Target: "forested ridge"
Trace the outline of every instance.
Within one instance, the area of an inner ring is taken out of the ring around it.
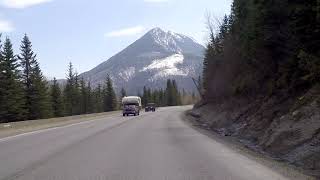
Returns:
[[[320,177],[320,150],[320,47],[320,0],[269,1],[265,0],[260,1],[252,0],[233,0],[231,15],[227,15],[220,21],[209,18],[207,23],[210,35],[205,54],[203,76],[202,101],[198,103],[192,111],[201,126],[214,131],[225,136],[233,136],[246,146],[254,150],[297,166],[302,168],[306,173]]]
[[[89,82],[85,82],[84,79],[79,77],[74,68],[72,63],[69,63],[66,80],[66,84],[59,84],[55,77],[52,81],[48,81],[43,75],[38,62],[36,54],[32,49],[32,43],[26,34],[21,42],[19,54],[15,54],[9,37],[5,38],[3,43],[0,35],[0,123],[4,123],[18,121],[40,119],[94,113],[113,111],[121,109],[121,98],[127,95],[137,95],[142,97],[144,105],[151,101],[159,106],[171,106],[185,104],[191,104],[198,100],[197,96],[179,89],[175,80],[168,79],[165,89],[151,89],[146,87],[142,90],[142,94],[135,92],[127,92],[122,88],[121,92],[117,96],[112,80],[107,73],[105,82],[93,88]]]
[[[203,77],[204,81],[205,97],[216,100],[237,95],[244,96],[271,95],[278,92],[294,94],[294,93],[305,90],[319,83],[320,75],[320,4],[319,0],[271,1],[239,0],[234,0],[231,14],[225,17],[221,22],[218,33],[215,31],[213,25],[209,22],[210,37],[205,56]]]

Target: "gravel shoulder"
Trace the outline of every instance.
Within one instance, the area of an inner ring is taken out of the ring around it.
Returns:
[[[289,178],[289,179],[298,180],[317,180],[315,179],[317,178],[306,175],[304,171],[301,169],[296,168],[296,167],[285,162],[279,161],[270,157],[266,154],[262,154],[251,149],[247,146],[240,142],[237,138],[229,136],[223,136],[211,130],[206,129],[202,127],[201,123],[199,123],[196,118],[190,115],[190,110],[186,111],[182,118],[185,123],[191,127],[195,129],[201,133],[221,143],[222,143],[241,154],[259,163],[264,165],[277,172]]]
[[[121,113],[118,111],[114,111],[112,112],[108,112],[91,114],[81,115],[72,116],[56,118],[44,119],[37,120],[19,121],[21,122],[4,123],[0,124],[0,138],[4,138],[17,135],[31,132],[36,131],[53,128],[65,126],[78,123],[94,120],[98,120],[100,118],[107,116],[115,115]]]

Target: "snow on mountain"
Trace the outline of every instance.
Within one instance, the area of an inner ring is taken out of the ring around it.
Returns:
[[[151,31],[151,34],[155,41],[157,43],[167,50],[171,51],[175,51],[176,52],[181,53],[181,49],[178,46],[176,42],[177,40],[179,41],[183,40],[181,39],[183,38],[176,34],[175,33],[162,31],[161,29],[157,28],[156,28]]]
[[[182,64],[184,59],[184,56],[181,54],[175,54],[168,57],[162,59],[158,59],[154,60],[151,64],[143,68],[141,71],[156,70],[158,71],[154,76],[152,79],[157,79],[162,77],[175,76],[186,76],[187,74],[177,67],[178,64]]]
[[[167,78],[176,79],[179,87],[189,91],[196,91],[191,78],[192,77],[197,77],[201,74],[203,58],[204,47],[190,37],[170,31],[165,31],[159,28],[154,28],[139,39],[120,52],[91,70],[80,75],[86,80],[91,82],[93,86],[104,83],[106,75],[108,74],[112,77],[115,86],[117,90],[124,88],[131,94],[135,94],[141,90],[145,86],[152,88],[162,88],[165,86]]]
[[[124,81],[128,82],[134,75],[135,73],[135,67],[129,67],[127,68],[119,71],[121,72],[118,73],[119,77],[122,77]]]

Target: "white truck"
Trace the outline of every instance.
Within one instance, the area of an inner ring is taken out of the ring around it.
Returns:
[[[127,116],[131,114],[134,114],[132,115],[136,116],[140,114],[140,110],[142,106],[141,102],[141,98],[137,96],[126,96],[128,97],[123,97],[122,100],[123,112],[123,116]]]

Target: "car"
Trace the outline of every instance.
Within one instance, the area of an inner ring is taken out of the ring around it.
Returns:
[[[150,111],[155,112],[156,107],[155,103],[148,103],[145,107],[145,112],[149,112]]]

